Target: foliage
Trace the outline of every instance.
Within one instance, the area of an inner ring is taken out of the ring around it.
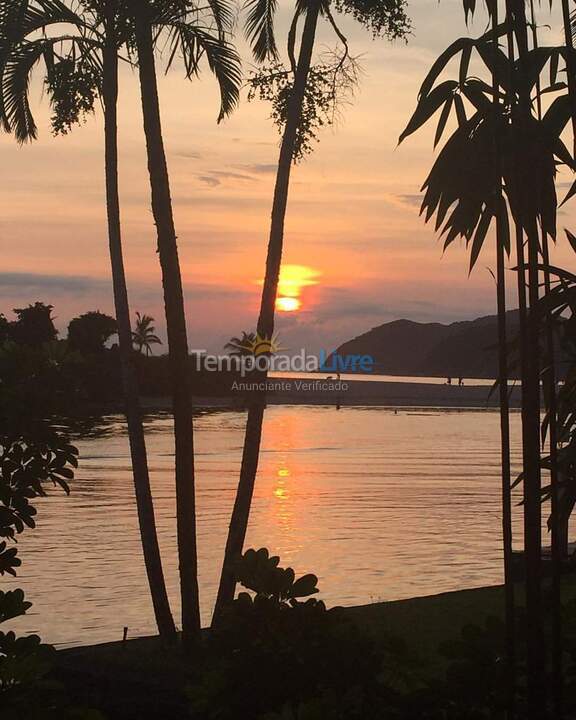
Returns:
[[[242,356],[249,356],[253,355],[254,344],[256,341],[256,333],[243,331],[241,337],[234,337],[226,344],[224,349],[228,351],[231,355]]]
[[[53,113],[51,120],[54,135],[65,135],[69,133],[73,126],[78,124],[88,115],[93,113],[97,99],[101,91],[102,76],[94,64],[81,57],[77,59],[71,55],[63,58],[54,63],[49,69],[46,76],[45,83],[51,102]]]
[[[444,51],[434,64],[421,86],[416,109],[400,138],[400,143],[439,113],[434,145],[441,141],[451,115],[455,114],[457,127],[442,148],[423,187],[425,194],[421,210],[427,222],[436,215],[435,227],[445,238],[445,247],[461,237],[471,244],[471,269],[475,265],[493,219],[497,220],[506,249],[511,249],[507,205],[499,201],[495,188],[502,187],[514,219],[526,228],[538,223],[550,237],[555,238],[557,199],[555,185],[557,166],[562,163],[574,170],[574,161],[560,137],[571,115],[566,95],[555,98],[541,119],[533,115],[520,117],[515,109],[519,101],[515,93],[510,92],[508,61],[502,50],[494,48],[493,35],[489,32],[476,39],[460,38]],[[550,62],[549,92],[563,89],[556,80],[560,48],[538,48],[530,51],[525,61],[531,71],[527,86],[531,92],[539,82],[545,83],[543,68]],[[468,75],[472,52],[477,53],[489,74],[496,68],[499,81],[497,105],[493,103],[494,87],[474,75]],[[447,64],[460,55],[459,79],[436,82]],[[506,30],[504,26],[496,31],[499,37]]]
[[[302,160],[313,151],[313,143],[318,142],[319,131],[324,127],[333,125],[340,105],[349,99],[358,81],[358,67],[354,60],[348,57],[333,56],[332,60],[326,57],[326,62],[311,67],[309,73],[304,95],[301,120],[297,132],[293,158],[296,163]],[[293,71],[287,69],[279,62],[253,73],[249,81],[249,100],[257,99],[271,103],[272,108],[271,118],[282,135],[287,119],[290,97],[293,89],[294,77]]]
[[[371,32],[376,37],[384,36],[391,40],[406,39],[411,30],[411,23],[406,13],[407,3],[403,0],[334,0],[334,6],[337,12],[350,15],[357,21]]]
[[[43,484],[49,482],[62,488],[65,492],[69,493],[68,481],[74,477],[73,468],[77,467],[77,449],[69,443],[67,439],[53,430],[46,423],[38,422],[34,428],[28,427],[23,431],[14,433],[8,428],[3,428],[0,437],[0,575],[7,573],[15,575],[15,570],[20,564],[15,548],[8,548],[5,541],[15,541],[17,536],[23,532],[26,527],[34,528],[36,511],[30,501],[46,494]]]
[[[53,306],[45,304],[41,302],[35,302],[34,305],[30,305],[26,308],[14,309],[17,318],[15,322],[10,323],[9,332],[10,339],[19,344],[33,347],[37,347],[50,342],[56,340],[58,334],[54,325],[52,314]]]
[[[557,344],[562,352],[564,363],[562,370],[564,381],[557,390],[557,400],[556,429],[558,445],[556,457],[558,476],[559,501],[558,506],[558,524],[561,530],[562,545],[567,545],[569,520],[576,503],[576,275],[562,268],[550,267],[552,281],[550,291],[540,300],[539,314],[548,313],[556,329]],[[543,502],[551,499],[552,487],[548,485],[542,488]],[[551,455],[542,458],[542,467],[546,470],[550,470],[552,462]],[[546,435],[550,422],[550,413],[547,412],[543,424],[543,434]],[[566,231],[571,246],[576,252],[576,237],[570,232]],[[552,528],[552,517],[547,524]]]
[[[33,500],[46,494],[45,484],[51,483],[69,492],[68,482],[73,478],[78,452],[61,432],[47,420],[60,407],[59,396],[50,380],[57,380],[58,367],[49,361],[48,344],[40,346],[5,344],[0,351],[0,375],[3,385],[0,401],[0,575],[14,575],[21,564],[16,548],[11,546],[25,529],[35,527],[36,510]],[[38,636],[18,637],[10,631],[0,633],[0,699],[3,717],[18,719],[69,717],[65,702],[59,696],[59,691],[48,678],[55,650],[43,644]],[[0,592],[0,624],[26,613],[31,606],[20,589],[8,593]],[[44,330],[51,317],[51,305],[38,310],[38,305],[17,312],[22,325],[35,331],[30,335],[21,335],[28,340],[38,338],[38,324]],[[48,380],[49,387],[41,390]],[[36,322],[39,315],[43,322]]]
[[[104,351],[105,345],[110,338],[117,333],[117,324],[115,319],[98,311],[91,311],[73,319],[68,326],[68,342],[71,349],[85,355],[99,354]]]
[[[308,717],[307,712],[338,708],[338,713],[327,717],[367,718],[391,689],[380,683],[383,662],[399,656],[387,650],[377,652],[371,641],[346,619],[340,609],[328,610],[322,601],[309,597],[318,592],[316,576],[309,574],[296,579],[293,569],[279,567],[279,557],[270,557],[266,549],[247,551],[237,566],[237,579],[249,592],[242,592],[226,613],[221,626],[213,632],[206,670],[200,682],[191,689],[192,707],[199,716],[211,718],[263,717]]]
[[[10,331],[10,324],[4,315],[0,313],[0,344],[2,344],[9,339]]]
[[[132,336],[135,347],[141,353],[145,352],[147,356],[152,355],[152,345],[160,345],[163,343],[156,334],[156,330],[152,323],[154,323],[154,318],[146,314],[142,315],[138,312],[136,313],[137,319],[135,329]]]
[[[14,134],[20,143],[37,138],[37,129],[29,100],[30,79],[36,66],[43,61],[45,66],[44,79],[52,110],[52,128],[55,134],[67,134],[73,126],[93,112],[96,101],[102,94],[103,49],[108,39],[115,44],[122,59],[135,63],[135,41],[130,2],[119,2],[111,25],[104,19],[108,4],[100,0],[83,0],[69,4],[56,0],[17,0],[13,7],[0,14],[0,127]],[[178,59],[184,65],[186,78],[198,76],[204,59],[219,83],[221,99],[220,120],[231,113],[239,100],[240,72],[239,56],[227,38],[235,15],[226,0],[215,0],[204,6],[190,0],[154,0],[150,5],[155,40],[168,48],[168,68]],[[120,53],[124,45],[128,53]],[[113,38],[105,35],[113,32]]]

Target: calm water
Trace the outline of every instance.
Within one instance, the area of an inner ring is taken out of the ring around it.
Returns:
[[[353,605],[484,585],[501,581],[498,414],[478,411],[394,410],[380,408],[276,407],[267,410],[262,456],[247,546],[270,548],[299,573],[312,571],[320,576],[321,597],[331,604]],[[40,632],[46,640],[59,644],[86,644],[120,639],[125,625],[131,636],[154,632],[139,543],[126,434],[121,417],[106,418],[97,434],[77,441],[82,462],[70,498],[55,491],[39,502],[38,530],[27,532],[19,544],[24,565],[15,586],[23,586],[34,606],[27,617],[10,625],[17,630]],[[203,621],[209,622],[240,463],[245,414],[235,411],[204,411],[197,421],[199,544]],[[173,459],[170,417],[161,415],[148,419],[148,443],[160,538],[174,612],[179,613],[175,535],[175,510],[172,467]],[[518,463],[519,416],[513,415],[514,463]]]
[[[374,373],[372,374],[363,374],[357,373],[353,374],[339,373],[340,380],[347,381],[402,383],[433,385],[445,385],[448,378],[444,377],[410,376],[382,375]],[[335,372],[320,373],[292,372],[287,373],[279,372],[271,372],[269,377],[281,379],[299,379],[312,380],[336,376]],[[464,386],[481,387],[490,387],[494,385],[495,379],[487,379],[463,378]],[[453,385],[458,385],[458,377],[451,378]]]

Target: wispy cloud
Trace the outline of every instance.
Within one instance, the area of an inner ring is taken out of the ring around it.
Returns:
[[[250,175],[233,171],[221,171],[216,170],[212,171],[209,171],[197,177],[199,180],[211,187],[216,187],[222,184],[223,182],[228,180],[246,182],[254,182],[255,178]]]
[[[110,281],[106,279],[75,275],[57,275],[11,272],[0,273],[0,296],[24,295],[36,292],[52,291],[85,295],[95,291],[110,290]]]
[[[272,163],[269,164],[265,163],[255,163],[257,164],[244,165],[240,165],[241,168],[248,172],[259,175],[275,174],[277,170],[277,165]]]

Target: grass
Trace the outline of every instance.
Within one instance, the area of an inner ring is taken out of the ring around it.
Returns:
[[[126,641],[59,651],[58,677],[70,687],[75,700],[85,706],[106,708],[110,718],[136,719],[166,717],[177,718],[188,702],[182,690],[189,684],[190,663],[184,660],[177,649],[166,647],[156,638],[143,638]],[[345,612],[358,628],[381,644],[390,636],[403,639],[419,669],[420,676],[432,679],[442,675],[447,662],[439,651],[441,645],[457,639],[463,627],[470,624],[482,625],[488,616],[504,617],[504,588],[498,586],[447,593],[438,595],[348,608]],[[564,582],[564,597],[566,601],[576,599],[576,577],[568,576]],[[518,602],[522,602],[522,590],[518,587]]]

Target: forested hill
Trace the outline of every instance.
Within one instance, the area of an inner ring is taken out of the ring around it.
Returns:
[[[420,323],[408,320],[398,320],[381,325],[341,345],[336,352],[340,355],[371,355],[375,359],[375,373],[414,376],[430,376],[474,378],[495,378],[497,373],[497,316],[488,316],[469,321],[461,321],[450,324],[432,323]],[[518,311],[512,311],[507,314],[509,341],[516,338],[518,330]]]

